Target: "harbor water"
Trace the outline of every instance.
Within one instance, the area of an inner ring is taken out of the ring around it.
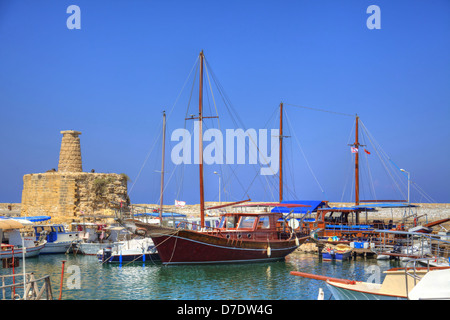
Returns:
[[[95,256],[56,254],[58,255],[41,255],[26,260],[25,271],[34,273],[36,278],[50,274],[54,299],[58,299],[61,277],[62,261],[65,260],[65,271],[62,289],[62,300],[317,300],[319,288],[323,288],[325,300],[333,299],[324,281],[303,278],[291,275],[290,271],[300,271],[320,275],[371,282],[381,282],[384,278],[383,271],[399,266],[397,261],[383,261],[359,257],[355,260],[343,261],[323,261],[315,254],[295,254],[287,257],[285,261],[265,263],[206,265],[192,265],[166,266],[152,262],[127,264],[101,264]],[[20,266],[15,268],[15,273],[23,273],[23,264],[21,260]],[[12,269],[0,269],[2,275],[11,274]]]

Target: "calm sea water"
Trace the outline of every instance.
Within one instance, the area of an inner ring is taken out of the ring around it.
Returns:
[[[331,262],[321,261],[316,254],[291,254],[284,262],[220,265],[165,266],[147,262],[146,264],[138,263],[126,265],[108,265],[99,263],[95,256],[73,255],[57,255],[42,255],[26,260],[26,272],[34,272],[38,277],[50,274],[54,298],[58,298],[61,278],[62,260],[66,260],[62,299],[67,300],[228,300],[316,300],[320,287],[325,291],[325,299],[330,299],[331,294],[323,281],[308,279],[290,275],[290,271],[298,271],[334,277],[366,281],[371,277],[376,281],[382,281],[384,277],[382,272],[393,267],[399,267],[396,261],[381,261],[359,258],[355,261]],[[11,274],[11,269],[0,269],[0,274]],[[16,269],[17,274],[23,272],[23,263]]]

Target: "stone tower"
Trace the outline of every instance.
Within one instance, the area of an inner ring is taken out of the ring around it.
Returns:
[[[82,162],[81,155],[80,138],[78,137],[82,132],[71,130],[66,131],[62,131],[59,133],[63,134],[61,145],[58,169],[59,172],[82,172]]]
[[[53,169],[42,173],[26,174],[23,178],[23,185],[21,211],[21,216],[51,215],[54,223],[59,222],[76,221],[73,219],[80,219],[80,215],[111,215],[111,210],[118,209],[121,203],[126,203],[130,200],[127,195],[127,178],[125,174],[82,172],[82,161],[80,143],[80,131],[68,130],[60,132],[63,134],[59,158],[58,171]]]

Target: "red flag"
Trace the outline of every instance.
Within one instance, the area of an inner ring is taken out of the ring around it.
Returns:
[[[364,149],[364,150],[367,154],[371,154],[368,150]]]

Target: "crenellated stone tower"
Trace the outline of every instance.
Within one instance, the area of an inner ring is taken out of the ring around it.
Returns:
[[[127,176],[123,174],[82,172],[82,162],[79,131],[68,130],[61,131],[62,137],[58,168],[57,172],[54,168],[44,173],[26,174],[23,178],[24,183],[22,194],[21,216],[51,215],[53,222],[69,222],[77,219],[81,214],[92,215],[111,215],[113,209],[119,207],[121,202],[126,203],[128,199],[127,192]]]

